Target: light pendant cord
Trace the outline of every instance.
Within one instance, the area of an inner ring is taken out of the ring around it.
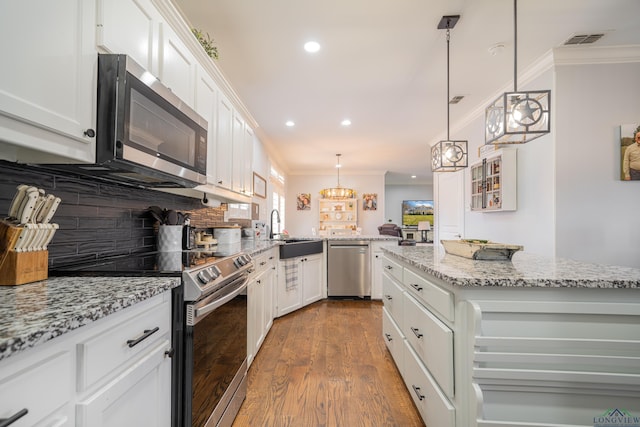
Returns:
[[[450,43],[450,30],[451,29],[447,28],[446,36],[447,48],[447,101],[446,99],[447,107],[447,141],[450,141],[450,134],[449,130],[450,124],[450,106],[449,102],[450,98],[450,94],[449,90],[450,84],[449,85],[450,77],[449,63],[450,59],[450,51],[449,47]]]
[[[517,0],[514,0],[514,92],[518,92],[517,85]]]

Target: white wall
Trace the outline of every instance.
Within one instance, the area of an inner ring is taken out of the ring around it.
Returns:
[[[312,227],[318,229],[319,221],[318,205],[319,193],[323,188],[336,186],[337,180],[337,175],[288,175],[286,185],[286,222],[285,226],[290,235],[297,236],[306,236],[311,234]],[[366,175],[341,175],[340,183],[342,187],[352,188],[357,192],[358,208],[358,227],[362,228],[362,235],[378,235],[377,227],[385,222],[383,208],[385,204],[384,174]],[[374,211],[362,211],[362,195],[366,193],[377,193],[378,197],[377,202],[378,209]],[[296,196],[301,193],[311,193],[311,209],[303,211],[296,210]]]
[[[385,222],[391,222],[401,226],[402,223],[402,200],[433,200],[433,184],[423,184],[421,185],[385,185],[385,193],[384,216]]]
[[[557,123],[555,131],[557,172],[556,185],[556,216],[557,232],[556,251],[558,256],[608,264],[640,267],[640,230],[638,226],[640,207],[640,181],[620,181],[620,145],[618,129],[620,124],[640,124],[640,62],[619,64],[565,65],[556,67],[556,111]]]

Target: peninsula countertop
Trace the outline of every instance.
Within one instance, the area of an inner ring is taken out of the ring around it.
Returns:
[[[17,286],[0,286],[0,361],[12,355],[45,342],[164,292],[180,285],[180,278],[162,277],[52,277],[46,280]]]
[[[640,289],[640,269],[583,262],[560,258],[536,255],[524,252],[517,252],[510,261],[477,261],[445,253],[428,246],[397,246],[389,245],[382,248],[384,253],[390,257],[407,263],[452,285],[463,287],[526,287],[569,288],[613,288]]]

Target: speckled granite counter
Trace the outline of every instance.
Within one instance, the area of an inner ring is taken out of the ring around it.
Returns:
[[[486,286],[519,287],[571,287],[594,288],[625,288],[640,289],[640,269],[587,263],[564,259],[540,256],[523,252],[516,253],[511,261],[476,261],[457,256],[441,253],[432,247],[385,246],[383,252],[418,269],[433,275],[452,285],[468,287]]]
[[[82,277],[54,277],[47,280],[18,286],[0,286],[0,360],[27,349],[102,318],[180,285],[180,278],[152,277],[98,277],[94,278]]]

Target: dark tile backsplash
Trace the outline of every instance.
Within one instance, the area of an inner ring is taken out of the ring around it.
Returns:
[[[200,200],[166,193],[160,191],[143,189],[67,176],[60,172],[55,172],[9,162],[0,161],[0,215],[6,216],[17,186],[22,183],[38,187],[61,198],[62,202],[51,222],[58,223],[60,227],[49,247],[49,265],[66,264],[93,258],[155,250],[156,223],[146,210],[150,205],[191,213],[191,224],[197,227],[211,227],[224,224],[224,208],[203,207]],[[250,226],[250,220],[233,220],[243,226]]]

